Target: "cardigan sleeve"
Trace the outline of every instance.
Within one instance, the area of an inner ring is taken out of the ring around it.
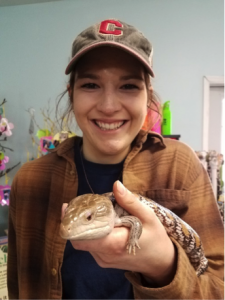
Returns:
[[[199,234],[204,248],[205,254],[210,264],[205,272],[198,278],[183,248],[174,240],[172,240],[177,250],[177,268],[175,276],[171,283],[166,286],[158,288],[153,288],[143,287],[140,274],[129,272],[125,275],[133,285],[135,297],[137,299],[224,299],[224,286],[223,277],[224,271],[223,267],[224,263],[224,229],[222,221],[215,198],[213,194],[212,187],[207,173],[193,153],[191,155],[188,173],[190,178],[186,177],[185,180],[189,186],[190,195],[188,209],[182,218]],[[198,174],[196,178],[189,180],[194,172]]]

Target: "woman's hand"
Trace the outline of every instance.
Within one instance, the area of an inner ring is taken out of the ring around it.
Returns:
[[[142,235],[139,240],[139,244],[141,248],[136,250],[136,255],[128,254],[126,249],[129,233],[129,228],[123,227],[115,227],[109,235],[101,239],[82,241],[70,241],[75,249],[89,251],[101,267],[106,268],[114,268],[139,272],[157,285],[162,286],[169,284],[172,280],[176,271],[176,251],[174,246],[167,234],[163,226],[151,208],[143,204],[138,200],[137,196],[133,194],[128,190],[118,181],[114,183],[113,189],[114,195],[119,205],[122,207],[132,215],[137,217],[141,220],[143,227]],[[64,211],[66,204],[62,210]]]

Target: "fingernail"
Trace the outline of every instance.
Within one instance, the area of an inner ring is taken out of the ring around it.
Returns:
[[[124,195],[125,191],[125,188],[123,184],[119,181],[117,181],[117,186],[118,192],[122,195]]]

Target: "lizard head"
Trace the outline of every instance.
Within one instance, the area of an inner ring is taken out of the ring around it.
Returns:
[[[95,239],[100,238],[105,236],[111,232],[114,225],[114,211],[113,206],[111,200],[107,196],[94,194],[84,194],[86,195],[79,196],[70,201],[66,209],[65,214],[61,222],[60,227],[60,234],[62,238],[70,240],[80,240]]]

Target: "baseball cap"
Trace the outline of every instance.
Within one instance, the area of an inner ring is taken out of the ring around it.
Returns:
[[[154,78],[154,73],[152,69],[152,62],[153,48],[150,42],[144,36],[141,32],[134,27],[119,20],[113,19],[108,19],[98,23],[97,23],[83,31],[77,36],[72,45],[72,56],[70,61],[65,71],[65,74],[69,74],[75,66],[76,63],[84,54],[93,49],[102,46],[110,46],[119,48],[129,53],[137,58],[144,66],[149,74]]]

